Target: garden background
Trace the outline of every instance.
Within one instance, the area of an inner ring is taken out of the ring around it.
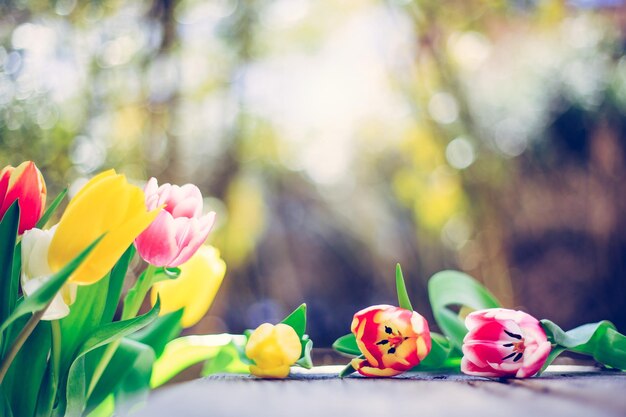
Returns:
[[[265,322],[276,322],[303,301],[309,305],[309,334],[319,347],[348,332],[353,311],[382,302],[394,303],[393,273],[396,262],[402,263],[414,307],[433,323],[426,293],[426,279],[443,268],[458,268],[480,279],[508,307],[520,308],[568,327],[607,318],[626,331],[626,7],[618,0],[539,1],[471,0],[296,0],[12,1],[0,1],[0,160],[3,166],[33,159],[43,172],[51,196],[70,184],[70,194],[96,172],[111,166],[135,181],[157,175],[160,183],[196,183],[219,219],[209,241],[220,249],[228,265],[227,277],[210,312],[190,333],[241,332]]]

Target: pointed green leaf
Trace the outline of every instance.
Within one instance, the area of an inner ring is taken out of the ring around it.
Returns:
[[[13,412],[12,412],[10,404],[7,398],[5,393],[5,389],[3,384],[0,384],[0,416],[7,417],[13,417]]]
[[[107,297],[103,296],[109,288],[110,278],[110,274],[105,277],[92,285],[78,287],[76,299],[70,308],[70,314],[59,321],[62,335],[62,344],[60,366],[61,374],[65,375],[70,366],[79,347],[84,343],[85,339],[99,327],[103,323],[102,316]]]
[[[350,363],[346,365],[346,366],[338,375],[339,378],[343,378],[355,372],[357,371],[355,370],[350,361]],[[358,359],[362,359],[365,357],[362,355],[358,357],[360,358]]]
[[[355,334],[351,333],[338,338],[332,345],[333,349],[343,354],[356,357],[360,356],[362,354],[357,344]]]
[[[301,304],[298,308],[294,310],[291,314],[284,319],[281,323],[286,324],[292,327],[296,332],[299,338],[302,339],[306,331],[306,304]]]
[[[39,311],[44,309],[61,288],[71,275],[87,256],[91,251],[99,242],[102,238],[102,235],[91,244],[57,273],[51,276],[51,278],[31,295],[23,299],[9,317],[4,321],[0,327],[0,333],[4,331],[11,323],[21,316]]]
[[[16,200],[5,213],[0,223],[0,264],[3,268],[0,268],[0,323],[9,317],[12,311],[18,292],[18,282],[14,278],[12,272],[12,268],[14,257],[14,253],[16,253],[16,242],[20,216],[18,203]]]
[[[124,337],[88,400],[88,413],[97,408],[113,392],[116,396],[116,403],[123,408],[131,406],[142,400],[149,389],[149,382],[153,364],[156,358],[153,349],[147,345]],[[103,351],[106,347],[104,346],[87,354],[87,363],[88,373],[92,372],[94,366],[98,363]],[[119,415],[127,414],[118,408]]]
[[[448,337],[455,348],[461,349],[463,339],[467,331],[463,320],[449,308],[453,306],[467,307],[472,310],[477,310],[500,307],[500,303],[483,285],[468,275],[459,271],[446,270],[435,274],[428,282],[429,297],[435,319],[443,333]]]
[[[66,413],[66,417],[81,416],[86,406],[86,390],[87,384],[85,355],[93,350],[129,335],[151,323],[158,315],[160,307],[160,302],[157,298],[157,303],[148,313],[131,319],[115,322],[104,325],[97,329],[86,339],[72,363],[69,369],[66,390],[66,400],[67,404]]]
[[[47,209],[37,223],[35,227],[41,229],[44,227],[56,210],[68,191],[67,187],[60,192]]]
[[[556,324],[548,320],[541,320],[541,323],[550,341],[554,343],[559,347],[578,353],[592,356],[597,361],[605,365],[622,370],[626,370],[626,336],[618,332],[613,324],[608,321],[602,321],[595,323],[586,324],[565,332]],[[553,356],[548,358],[553,361],[560,351]]]
[[[162,385],[183,370],[194,364],[211,359],[216,358],[222,349],[232,349],[233,346],[242,352],[246,342],[246,338],[242,335],[220,334],[216,335],[197,335],[180,337],[168,343],[162,355],[155,363],[153,370],[151,381],[151,387],[155,388]],[[232,365],[234,369],[229,368],[225,369],[229,372],[247,372],[248,366],[240,360],[233,360]]]
[[[106,323],[112,321],[118,305],[121,295],[124,282],[129,265],[136,252],[134,245],[132,243],[115,265],[111,271],[105,306],[102,316],[102,323]]]
[[[407,310],[414,311],[408,295],[403,274],[399,262],[396,266],[396,287],[399,306],[400,307]]]
[[[152,347],[158,358],[163,352],[168,342],[179,336],[182,329],[181,320],[185,309],[181,309],[170,313],[160,316],[154,322],[128,337],[129,338]]]
[[[313,340],[309,339],[307,335],[304,336],[306,337],[301,340],[302,347],[302,351],[301,358],[295,364],[306,369],[311,369],[313,366],[312,358],[311,357],[311,353],[313,346]]]
[[[232,342],[227,345],[223,346],[215,356],[205,361],[201,374],[203,376],[207,376],[219,373],[247,373],[249,370],[249,364],[244,360],[245,356],[243,352],[243,346],[238,346],[236,343]]]
[[[459,371],[460,361],[460,355],[454,355],[451,343],[445,336],[431,331],[431,350],[424,360],[416,367],[411,370],[416,371],[448,371],[452,368],[455,370]]]
[[[9,400],[15,416],[33,416],[40,390],[45,380],[45,373],[47,366],[47,361],[50,350],[51,342],[50,322],[40,321],[26,341],[11,364],[5,380],[6,395]],[[11,331],[20,333],[21,327],[13,326]]]

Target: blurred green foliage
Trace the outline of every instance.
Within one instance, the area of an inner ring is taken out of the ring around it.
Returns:
[[[15,164],[31,158],[42,168],[52,194],[69,184],[75,188],[93,173],[112,166],[138,182],[155,175],[162,182],[196,182],[208,197],[206,204],[218,212],[218,224],[212,238],[230,265],[226,287],[212,313],[198,326],[201,331],[240,331],[264,321],[275,321],[304,299],[310,305],[312,338],[328,344],[346,330],[353,312],[383,294],[394,299],[387,275],[397,261],[403,264],[416,309],[427,310],[425,279],[440,268],[457,267],[479,277],[506,305],[528,307],[567,326],[608,317],[620,327],[626,325],[622,306],[626,291],[624,280],[626,252],[624,210],[626,79],[623,24],[626,12],[620,1],[390,0],[163,0],[135,1],[0,1],[0,162]],[[558,310],[541,295],[558,293],[563,297]]]

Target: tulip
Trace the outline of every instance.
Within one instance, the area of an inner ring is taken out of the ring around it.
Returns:
[[[375,305],[355,313],[351,327],[351,331],[355,334],[358,347],[365,357],[353,359],[351,363],[352,367],[364,376],[386,377],[396,375],[409,370],[418,365],[428,354],[431,348],[431,341],[428,323],[421,315],[414,311],[388,305]]]
[[[465,324],[469,331],[464,339],[462,348],[463,354],[461,365],[462,372],[470,375],[490,377],[513,377],[522,378],[534,376],[543,366],[551,350],[551,346],[542,327],[537,319],[524,312],[499,308],[494,308],[472,312],[466,317]]]
[[[48,260],[53,271],[57,271],[73,259],[90,244],[99,237],[105,235],[102,239],[70,277],[68,281],[81,285],[91,284],[101,279],[108,273],[137,236],[156,218],[159,210],[147,211],[144,202],[144,194],[140,188],[129,184],[123,175],[116,174],[114,170],[108,170],[94,177],[78,192],[70,202],[58,225],[49,249]]]
[[[27,298],[49,280],[53,273],[48,262],[48,252],[50,244],[56,230],[56,226],[48,230],[42,230],[35,228],[29,230],[24,233],[21,246],[22,254],[22,266],[21,283],[23,292]],[[51,303],[42,316],[42,320],[58,320],[68,315],[70,311],[68,306],[74,302],[76,295],[76,284],[66,283],[62,288],[60,292],[56,294]]]
[[[179,266],[180,274],[176,279],[161,281],[154,284],[152,288],[151,297],[152,304],[155,305],[158,294],[161,303],[160,314],[164,314],[184,308],[181,324],[186,328],[195,325],[205,314],[211,305],[225,275],[226,269],[226,264],[220,257],[220,253],[216,248],[209,246],[201,246],[193,257],[185,263]]]
[[[136,249],[143,259],[154,266],[175,267],[187,261],[205,241],[214,223],[215,217],[215,211],[202,216],[203,200],[200,190],[194,184],[187,184],[180,187],[166,183],[159,187],[156,178],[151,178],[145,187],[146,205],[150,211],[164,205],[164,210],[160,212],[156,219],[135,241]]]
[[[42,216],[45,206],[47,192],[45,182],[40,171],[32,161],[25,161],[16,168],[9,165],[2,169],[0,173],[0,218],[2,218],[7,210],[15,200],[18,200],[20,210],[19,235],[25,231],[33,228]]]
[[[290,368],[300,358],[302,349],[300,339],[295,331],[292,327],[282,323],[275,325],[268,323],[264,323],[259,326],[250,336],[245,348],[245,355],[255,363],[249,367],[251,374],[256,376],[266,378],[284,378],[288,376]]]

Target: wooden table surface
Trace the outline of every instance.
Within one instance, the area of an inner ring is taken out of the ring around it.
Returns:
[[[626,373],[606,371],[584,366],[552,366],[541,377],[523,380],[492,380],[455,374],[451,375],[411,373],[388,379],[369,379],[357,375],[342,379],[335,377],[340,367],[326,366],[294,374],[287,380],[262,380],[242,375],[219,375],[178,384],[153,392],[146,406],[133,415],[150,417],[197,416],[262,416],[272,417],[337,416],[381,417],[424,416],[560,416],[575,417],[626,416]]]

